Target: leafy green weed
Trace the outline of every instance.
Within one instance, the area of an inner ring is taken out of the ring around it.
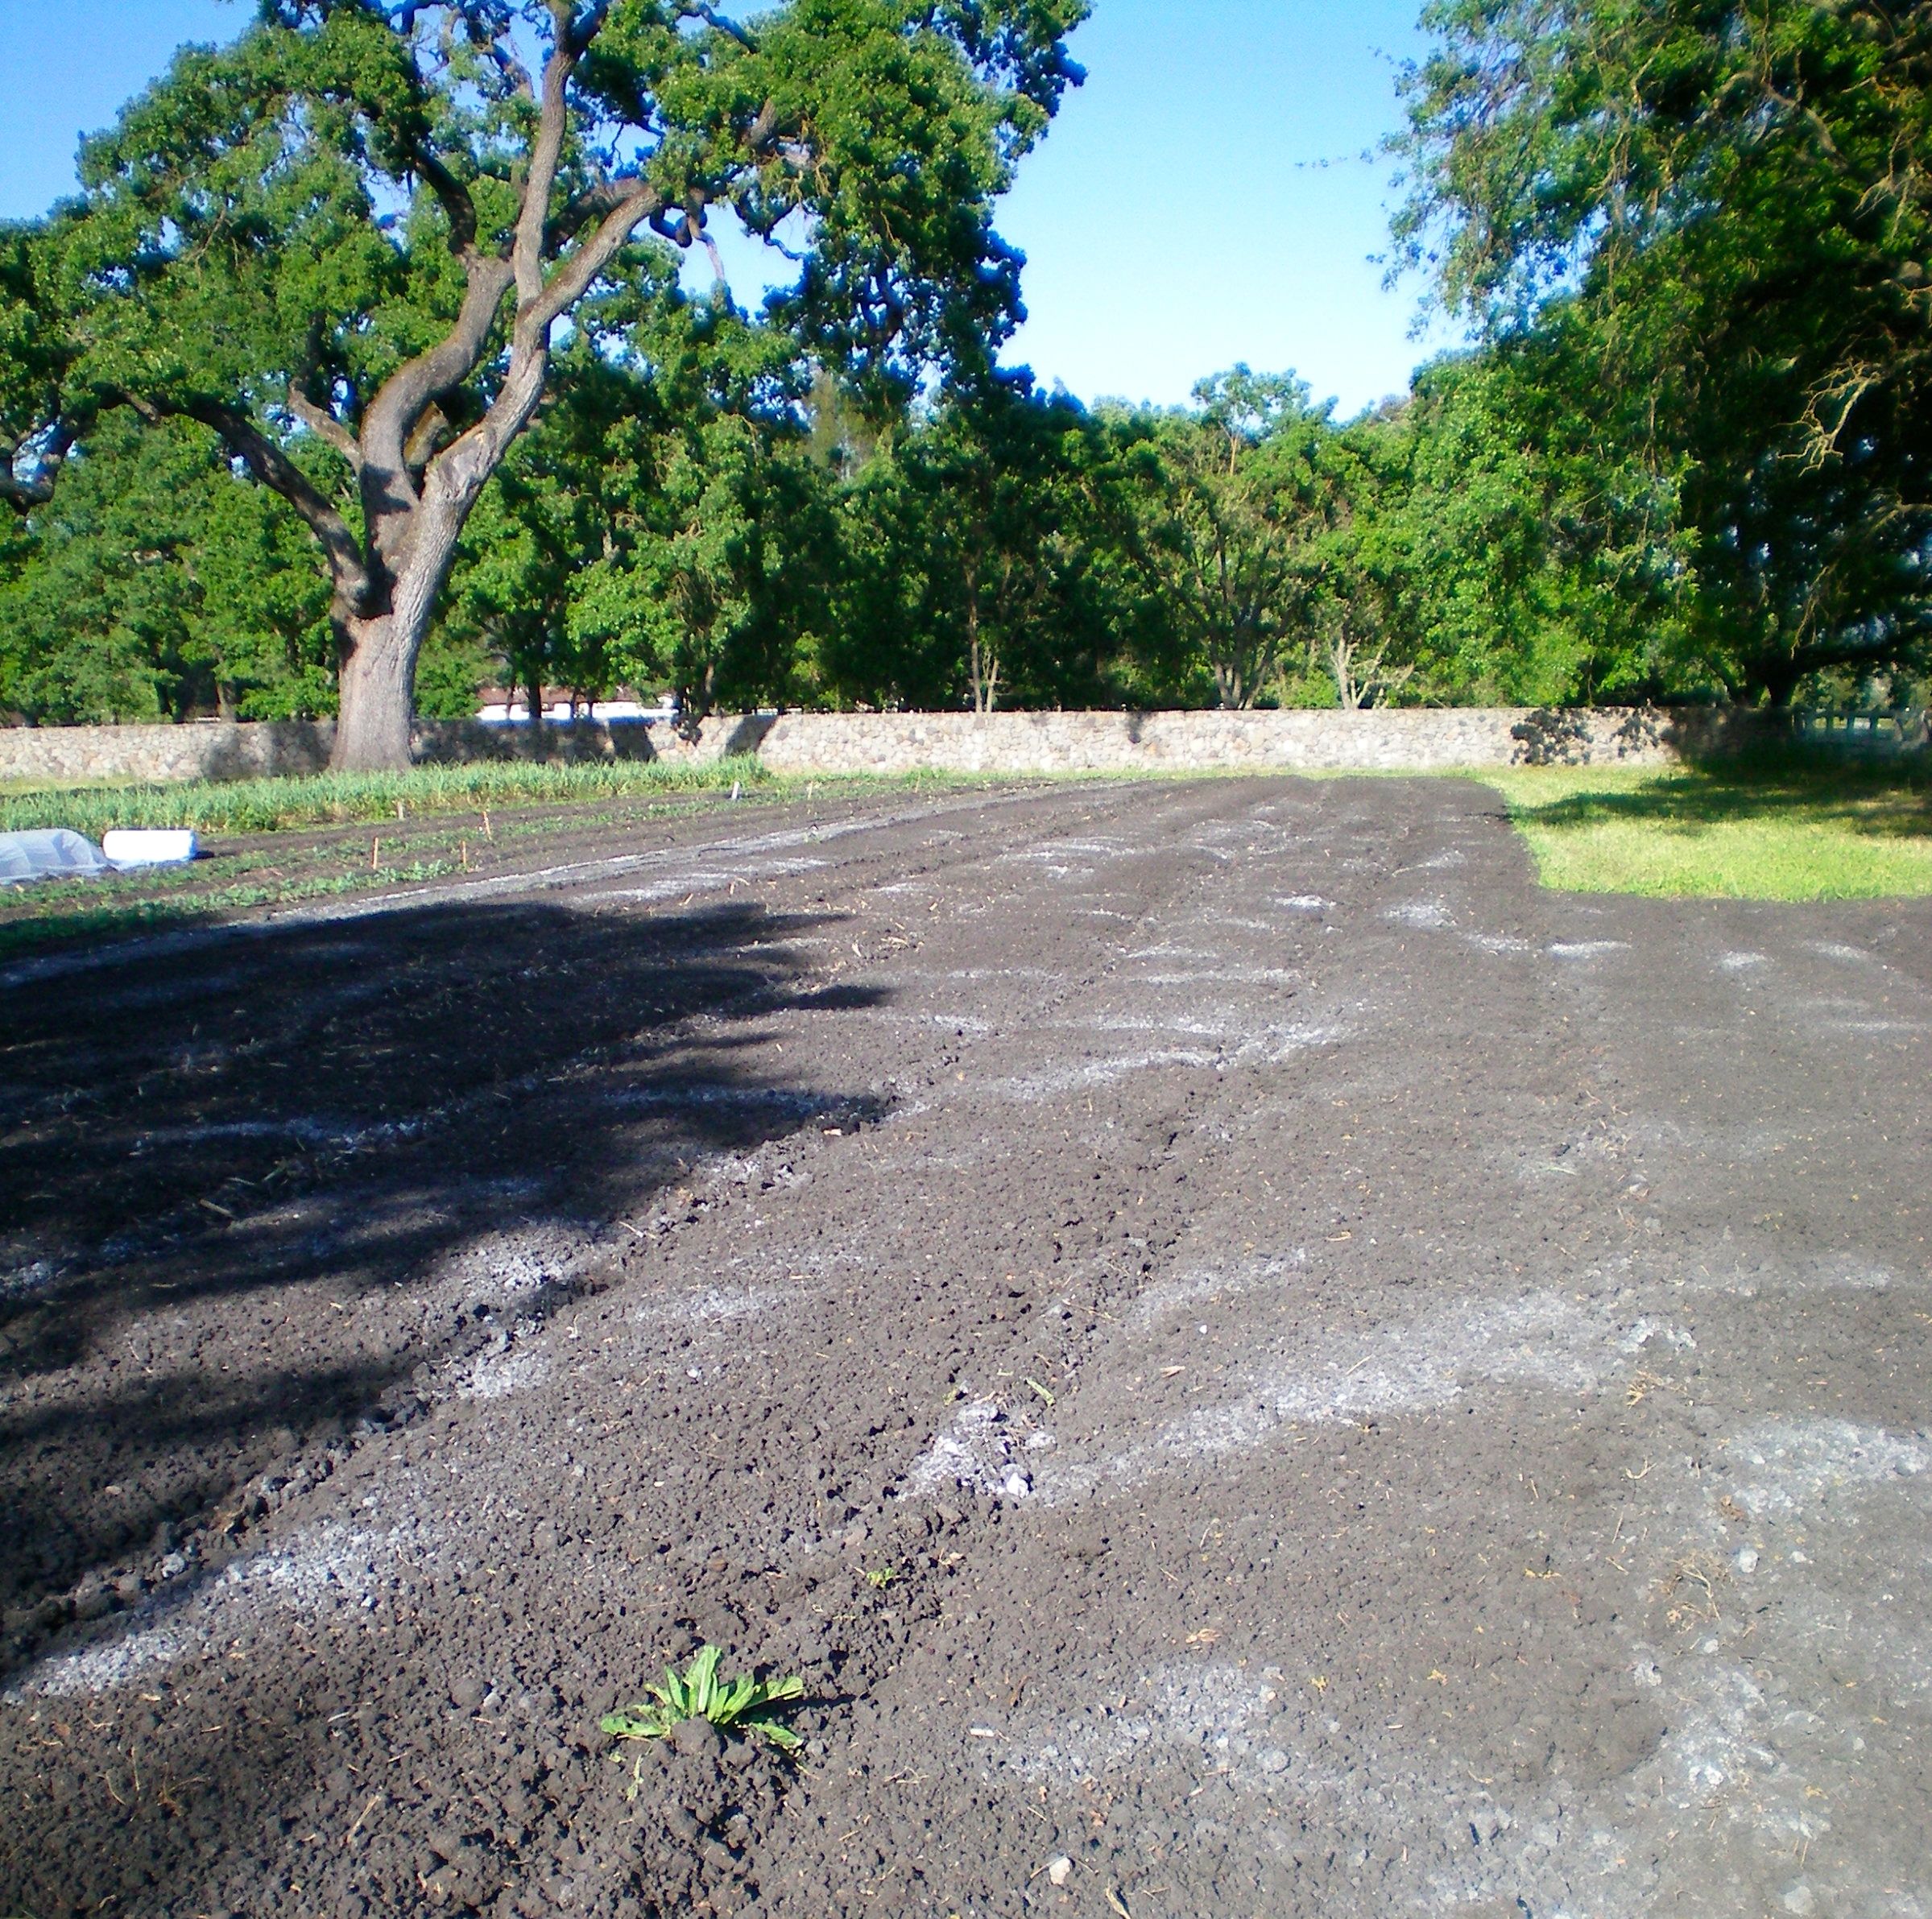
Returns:
[[[722,1734],[757,1732],[786,1756],[795,1756],[805,1742],[776,1716],[804,1698],[804,1681],[796,1675],[763,1681],[747,1673],[724,1681],[717,1677],[722,1649],[709,1644],[700,1649],[683,1675],[667,1668],[665,1685],[647,1686],[647,1698],[605,1716],[599,1723],[602,1732],[618,1739],[645,1740],[668,1737],[676,1725],[690,1719],[705,1718]]]

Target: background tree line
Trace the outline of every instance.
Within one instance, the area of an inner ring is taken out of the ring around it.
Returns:
[[[465,714],[486,681],[594,697],[674,690],[688,713],[762,705],[954,708],[1922,698],[1929,652],[1927,414],[1932,321],[1923,152],[1932,9],[1846,0],[1445,0],[1425,14],[1435,51],[1409,73],[1396,259],[1471,326],[1472,345],[1423,367],[1407,396],[1342,421],[1293,376],[1224,372],[1176,410],[1080,401],[994,365],[999,327],[972,313],[945,350],[891,376],[782,300],[760,314],[680,287],[680,234],[632,240],[611,258],[552,348],[544,398],[486,483],[461,531],[416,675],[419,711]],[[308,525],[207,424],[103,407],[62,449],[56,476],[0,523],[0,709],[34,721],[329,713],[339,640]],[[50,416],[34,384],[46,337],[51,224],[0,234],[0,400],[16,482],[43,453]],[[283,450],[326,483],[329,448],[290,418]]]

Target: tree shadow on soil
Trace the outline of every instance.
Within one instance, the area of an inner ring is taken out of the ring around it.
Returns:
[[[157,1560],[197,1526],[217,1553],[250,1516],[242,1488],[412,1417],[431,1372],[507,1326],[602,1284],[639,1229],[616,1224],[677,1187],[710,1155],[747,1155],[813,1123],[862,1124],[878,1110],[864,1091],[772,1082],[743,1058],[755,1022],[789,1007],[861,1008],[875,995],[810,991],[799,946],[822,921],[743,905],[649,916],[544,906],[443,904],[296,929],[238,933],[184,953],[128,953],[96,969],[14,989],[0,1082],[0,1603],[6,1608],[0,1672],[26,1658],[86,1599],[88,1579],[153,1583]]]

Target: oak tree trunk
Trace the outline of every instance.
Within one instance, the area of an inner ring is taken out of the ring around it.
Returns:
[[[425,494],[377,530],[375,545],[382,572],[391,580],[387,610],[362,618],[337,611],[339,713],[330,767],[337,771],[401,771],[410,766],[416,666],[463,525],[488,470],[479,476],[466,475],[448,485],[432,482]]]
[[[339,709],[331,760],[332,769],[341,771],[399,770],[410,765],[416,651],[393,614],[347,623],[348,645],[341,656],[338,672]]]

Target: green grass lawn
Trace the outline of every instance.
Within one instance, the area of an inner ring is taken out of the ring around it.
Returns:
[[[1548,887],[1566,890],[1798,901],[1932,895],[1932,765],[1833,761],[1805,756],[1658,771],[1594,767],[1485,770],[1476,775],[1501,792]]]

